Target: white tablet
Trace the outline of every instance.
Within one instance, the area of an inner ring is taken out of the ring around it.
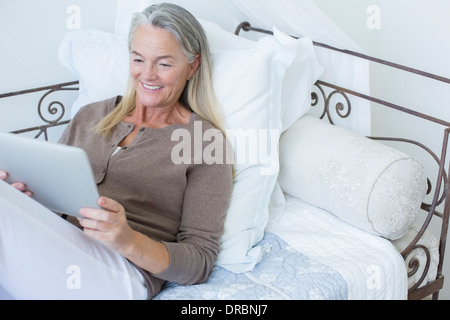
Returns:
[[[79,148],[23,137],[8,133],[0,133],[0,169],[6,171],[9,175],[7,182],[22,182],[26,184],[28,189],[33,192],[33,199],[55,212],[76,216],[80,216],[79,209],[83,207],[91,207],[98,208],[97,202],[99,195],[88,157],[85,151]]]

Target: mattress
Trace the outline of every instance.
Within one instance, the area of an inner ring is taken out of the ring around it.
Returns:
[[[169,282],[158,296],[154,300],[197,300],[201,299],[248,300],[352,300],[375,299],[402,300],[407,298],[408,279],[405,262],[394,245],[386,239],[369,234],[340,220],[330,213],[307,203],[299,199],[287,196],[285,210],[278,216],[269,222],[263,239],[259,244],[263,253],[262,259],[253,270],[242,273],[233,273],[221,267],[216,267],[206,283],[192,286],[182,286]]]
[[[263,239],[259,244],[263,253],[262,259],[251,272],[233,273],[221,267],[215,267],[207,282],[199,285],[183,286],[168,282],[161,293],[156,296],[154,300],[342,300],[361,300],[366,299],[375,300],[402,300],[407,298],[407,289],[411,284],[411,279],[407,279],[406,265],[399,252],[418,231],[414,227],[401,239],[393,243],[383,238],[369,234],[342,221],[330,213],[296,198],[286,196],[286,205],[283,212],[269,222]],[[427,280],[435,277],[438,256],[435,237],[427,233],[420,243],[430,248],[432,260]],[[0,300],[13,299],[0,286]],[[419,251],[416,258],[423,261],[423,253]]]
[[[312,300],[333,299],[344,300],[348,298],[347,294],[348,290],[347,284],[340,274],[332,268],[311,259],[291,247],[280,237],[268,231],[259,245],[263,247],[263,257],[261,262],[251,271],[243,273],[233,273],[221,267],[216,267],[205,284],[190,286],[180,286],[173,283],[168,283],[162,292],[154,300],[288,300]]]

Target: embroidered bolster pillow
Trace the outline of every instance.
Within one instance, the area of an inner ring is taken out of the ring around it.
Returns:
[[[397,150],[342,128],[337,127],[310,116],[304,116],[282,135],[280,142],[280,168],[279,183],[285,193],[303,200],[329,211],[345,221],[368,232],[393,240],[402,237],[416,219],[421,204],[426,194],[427,184],[423,167],[411,157]]]

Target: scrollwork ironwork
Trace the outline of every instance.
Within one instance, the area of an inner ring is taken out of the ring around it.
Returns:
[[[43,95],[39,101],[38,106],[38,114],[41,119],[45,122],[51,124],[55,124],[59,122],[64,116],[66,111],[65,107],[63,103],[59,101],[52,101],[47,107],[47,114],[52,115],[58,115],[59,112],[61,114],[60,115],[56,117],[56,119],[51,120],[46,117],[43,112],[43,105],[42,105],[45,98],[51,94],[60,90],[51,90],[47,92],[47,93]]]
[[[0,95],[0,98],[9,97],[45,91],[45,92],[41,97],[37,105],[37,111],[39,118],[46,124],[37,126],[14,131],[10,133],[21,134],[29,132],[38,131],[34,138],[38,138],[43,135],[45,140],[48,140],[48,129],[51,128],[67,124],[69,120],[64,121],[63,119],[66,114],[66,106],[60,101],[51,101],[45,108],[44,100],[53,93],[63,91],[78,91],[78,80],[73,82],[63,83],[52,86],[42,87],[38,88],[7,93]],[[50,119],[49,116],[55,116]]]
[[[403,256],[404,260],[407,261],[408,257],[416,250],[421,250],[425,253],[426,257],[426,261],[423,269],[419,279],[415,281],[413,285],[409,288],[409,292],[415,290],[421,286],[425,279],[428,273],[431,261],[431,255],[429,249],[423,245],[419,244],[414,246],[414,250]],[[416,252],[408,263],[408,267],[411,269],[408,272],[408,278],[414,277],[419,270],[421,266],[421,261],[417,258],[417,254]]]
[[[344,119],[349,117],[351,113],[352,109],[352,105],[347,93],[336,89],[331,92],[327,94],[320,83],[316,81],[315,86],[320,92],[320,97],[317,92],[313,91],[311,95],[311,107],[318,107],[321,96],[323,99],[323,108],[322,113],[320,116],[321,120],[326,117],[331,124],[335,124],[333,120],[333,116],[331,110],[332,100],[335,95],[340,95],[346,101],[344,103],[340,101],[335,104],[334,108],[335,112],[340,118]]]
[[[326,104],[327,110],[329,110],[332,97],[336,95],[337,94],[341,95],[346,101],[346,106],[341,102],[336,103],[335,108],[337,115],[341,118],[347,118],[350,116],[352,108],[351,109],[351,104],[350,100],[347,95],[347,94],[338,90],[336,90],[329,94]],[[347,105],[347,112],[342,112],[345,111],[346,107]],[[331,113],[328,113],[328,116],[331,117]]]

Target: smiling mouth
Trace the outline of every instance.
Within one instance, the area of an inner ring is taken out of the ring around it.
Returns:
[[[141,82],[142,85],[144,89],[151,91],[156,91],[161,89],[163,87],[161,86],[155,86],[147,85]]]

